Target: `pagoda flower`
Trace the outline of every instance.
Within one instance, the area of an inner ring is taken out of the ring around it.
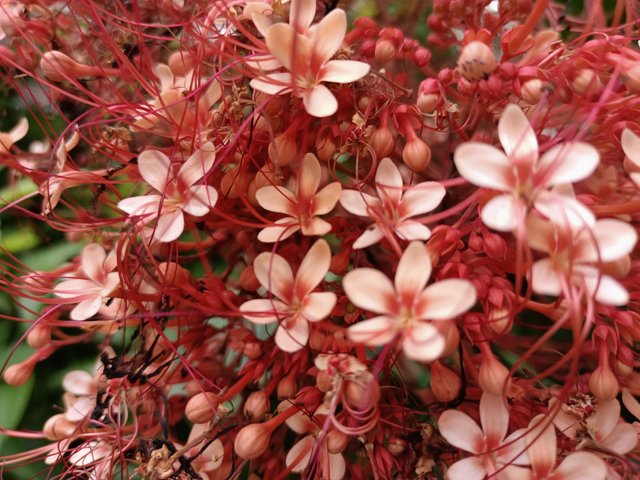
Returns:
[[[97,313],[107,302],[111,298],[111,294],[120,286],[119,272],[115,271],[117,265],[116,250],[112,250],[107,256],[103,246],[93,243],[84,248],[81,257],[81,268],[78,273],[81,278],[77,278],[63,281],[54,288],[55,295],[66,300],[62,303],[77,303],[70,314],[70,319],[79,321],[88,319]]]
[[[295,276],[286,260],[279,255],[268,252],[261,253],[255,258],[253,266],[255,274],[260,284],[270,292],[275,298],[249,300],[240,306],[240,310],[245,318],[256,324],[268,324],[277,321],[279,324],[275,334],[276,345],[283,351],[292,352],[300,350],[307,344],[309,337],[309,322],[319,322],[330,314],[336,304],[337,298],[333,292],[313,292],[328,272],[331,260],[331,251],[328,243],[321,238],[309,250],[302,261]]]
[[[5,154],[10,154],[10,150],[13,145],[24,137],[28,133],[29,125],[27,118],[21,118],[16,125],[8,132],[0,132],[0,155]]]
[[[508,466],[504,471],[504,476],[509,480],[604,480],[607,475],[607,465],[602,459],[593,453],[585,452],[575,452],[566,456],[556,468],[557,448],[557,441],[555,429],[549,417],[545,415],[538,415],[532,419],[526,431],[525,442],[527,446],[527,454],[531,465],[531,469],[515,466]]]
[[[617,399],[600,401],[594,406],[590,403],[586,408],[582,408],[580,403],[573,403],[569,405],[563,405],[553,417],[553,422],[557,429],[572,440],[580,439],[580,447],[594,445],[600,449],[623,456],[635,448],[638,442],[638,432],[634,426],[625,422],[620,418],[621,406]],[[549,409],[554,410],[555,398],[550,405]]]
[[[640,137],[627,128],[622,131],[621,144],[624,152],[626,156],[625,161],[625,167],[632,181],[640,188]]]
[[[353,249],[361,249],[376,243],[386,236],[397,236],[404,240],[427,240],[431,234],[429,228],[411,218],[431,211],[439,205],[446,192],[444,187],[437,182],[424,182],[404,188],[402,177],[395,163],[390,158],[383,158],[378,166],[375,177],[377,197],[357,190],[344,190],[341,195],[340,202],[343,207],[352,214],[372,219],[374,223],[353,243]]]
[[[321,179],[321,167],[316,157],[310,153],[304,156],[298,172],[298,180],[295,193],[281,186],[269,185],[256,190],[256,198],[259,205],[269,211],[286,214],[287,216],[277,220],[274,225],[265,228],[258,233],[258,240],[268,243],[284,240],[299,230],[306,236],[319,236],[327,234],[331,229],[331,224],[323,220],[318,216],[331,212],[339,200],[342,187],[339,182],[333,182],[318,191]]]
[[[527,240],[531,248],[545,253],[549,256],[534,263],[531,274],[533,290],[538,294],[560,296],[563,292],[563,285],[566,279],[572,284],[583,289],[597,301],[604,304],[618,306],[628,303],[629,295],[625,288],[612,277],[601,272],[606,265],[615,262],[624,261],[633,249],[637,241],[637,234],[634,228],[625,222],[614,219],[604,219],[596,221],[592,226],[585,226],[577,231],[556,226],[537,216],[529,215],[526,221]]]
[[[460,460],[449,467],[446,474],[447,480],[481,480],[486,477],[493,478],[504,466],[511,465],[522,466],[529,465],[529,458],[527,454],[527,444],[525,440],[525,429],[517,430],[507,437],[509,414],[505,400],[500,396],[496,396],[484,393],[480,400],[479,412],[480,416],[480,426],[470,417],[466,414],[456,410],[448,410],[442,413],[438,420],[438,429],[446,441],[454,447],[474,455]]]
[[[358,307],[381,315],[352,325],[347,331],[348,339],[369,346],[382,346],[392,341],[399,336],[402,349],[407,357],[421,361],[434,361],[442,355],[446,346],[446,339],[436,323],[448,321],[469,310],[476,303],[476,291],[471,282],[463,279],[447,279],[425,287],[431,275],[432,269],[430,257],[422,242],[414,241],[405,250],[398,264],[394,284],[379,270],[368,268],[358,268],[346,274],[343,280],[343,286],[348,299]]]
[[[460,174],[474,185],[502,192],[486,203],[481,212],[482,221],[489,227],[499,231],[515,231],[523,222],[528,211],[535,208],[555,223],[567,223],[576,228],[593,222],[593,215],[588,209],[574,198],[554,188],[582,180],[590,176],[599,163],[599,154],[595,148],[584,142],[569,142],[556,145],[540,156],[536,135],[522,110],[514,104],[510,104],[505,109],[499,121],[498,134],[504,153],[492,145],[476,142],[465,142],[454,151],[454,162]]]
[[[286,72],[273,72],[251,80],[250,84],[252,88],[271,95],[291,93],[295,96],[301,98],[308,114],[317,117],[329,117],[337,111],[338,103],[334,95],[323,83],[327,82],[340,83],[351,83],[363,77],[369,72],[370,66],[364,62],[345,60],[330,60],[341,47],[347,28],[346,13],[340,9],[333,10],[316,25],[309,36],[301,34],[297,29],[306,24],[310,24],[315,14],[315,0],[297,0],[292,7],[292,24],[278,23],[267,29],[265,39],[268,50],[283,66]]]
[[[182,233],[185,225],[184,214],[188,214],[194,217],[203,217],[215,206],[218,196],[217,191],[209,185],[196,183],[210,171],[215,161],[215,151],[212,143],[205,143],[201,149],[195,151],[174,175],[169,157],[158,150],[145,150],[138,156],[138,168],[143,179],[158,193],[127,198],[118,202],[118,208],[128,213],[130,217],[139,217],[144,224],[157,220],[156,224],[153,228],[153,238],[162,243],[175,241]]]

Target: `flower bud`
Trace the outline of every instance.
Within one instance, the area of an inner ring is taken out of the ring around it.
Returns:
[[[323,162],[329,162],[333,157],[337,149],[336,145],[331,135],[321,135],[316,140],[316,153],[318,158]]]
[[[580,69],[572,82],[572,86],[575,92],[587,97],[597,95],[602,89],[602,83],[598,75],[591,69]]]
[[[608,361],[604,361],[598,366],[589,379],[589,386],[592,393],[601,401],[611,400],[615,398],[619,391],[619,383],[614,373],[609,366]]]
[[[417,100],[416,104],[423,114],[432,114],[441,103],[441,98],[439,94],[435,93],[428,93],[426,94],[419,94]]]
[[[187,51],[182,50],[178,50],[171,54],[168,59],[167,63],[170,69],[173,74],[178,76],[185,77],[189,71],[194,68],[194,61],[193,54]]]
[[[398,437],[392,436],[394,437],[389,438],[388,450],[393,456],[397,456],[403,454],[406,449],[407,445],[406,441]]]
[[[404,163],[411,169],[416,172],[424,172],[430,163],[431,157],[431,150],[427,144],[416,136],[412,137],[408,141],[405,145],[402,155]]]
[[[622,377],[626,377],[630,376],[633,372],[633,366],[619,360],[616,360],[614,367],[617,374]]]
[[[510,382],[509,377],[509,372],[495,356],[490,353],[486,353],[483,358],[479,373],[479,384],[483,391],[492,395],[501,396],[504,390],[508,390]]]
[[[295,379],[292,375],[288,375],[281,379],[277,386],[277,397],[280,399],[284,399],[293,397],[296,393],[297,389],[297,385]]]
[[[35,349],[41,348],[47,345],[51,340],[51,336],[52,332],[50,327],[44,324],[38,324],[31,329],[27,335],[27,342],[29,346]]]
[[[423,67],[427,65],[431,59],[431,55],[430,51],[423,47],[419,47],[414,51],[413,56],[414,62],[419,68]]]
[[[259,342],[246,342],[243,348],[243,354],[249,358],[253,360],[259,358],[262,354],[262,348]]]
[[[503,308],[497,309],[492,307],[489,313],[489,324],[491,328],[495,333],[499,335],[507,333],[511,328],[512,323],[512,319],[511,312],[508,310]]]
[[[188,402],[185,408],[185,413],[188,419],[193,423],[205,423],[211,420],[216,414],[219,403],[219,396],[211,392],[200,392],[192,397]]]
[[[378,157],[381,158],[388,156],[395,150],[395,140],[391,131],[388,127],[382,126],[374,132],[371,138],[370,145]]]
[[[543,94],[544,88],[544,82],[539,79],[535,78],[527,81],[523,83],[520,90],[521,96],[526,102],[532,105],[537,104],[541,99]]]
[[[441,402],[448,403],[458,398],[461,387],[461,381],[459,375],[452,370],[444,366],[441,362],[436,360],[430,365],[431,379],[431,389],[435,398]]]
[[[325,393],[331,391],[333,388],[333,380],[331,376],[327,372],[323,371],[319,371],[316,377],[316,386],[321,392]]]
[[[267,395],[264,391],[257,391],[251,393],[247,399],[244,406],[244,414],[252,422],[262,421],[269,410],[269,399]]]
[[[26,360],[26,361],[9,366],[3,373],[3,377],[6,383],[12,386],[19,386],[25,384],[30,379],[35,363],[30,359]]]
[[[458,60],[458,67],[462,77],[469,81],[475,81],[486,77],[496,68],[496,59],[490,47],[484,43],[479,41],[472,41],[463,48]]]
[[[220,193],[225,197],[233,199],[238,198],[245,193],[250,182],[250,179],[248,175],[234,167],[229,169],[223,176],[220,182]]]
[[[376,380],[372,378],[369,382],[362,382],[350,381],[346,382],[345,397],[346,401],[352,408],[364,411],[369,410],[376,407],[380,397],[380,389]]]
[[[112,75],[117,74],[118,70],[84,65],[74,60],[67,55],[59,51],[52,50],[44,54],[40,62],[40,67],[46,78],[52,81],[61,82],[70,79],[84,78],[97,76]]]
[[[382,63],[386,63],[394,58],[396,54],[396,49],[393,43],[389,40],[381,39],[376,42],[375,51],[375,56],[376,60]]]
[[[64,414],[58,414],[49,418],[45,423],[43,427],[43,432],[46,438],[50,440],[55,441],[67,438],[76,433],[77,428],[77,424],[68,420]]]
[[[269,158],[274,165],[281,166],[287,165],[293,161],[296,158],[298,150],[294,140],[290,137],[292,136],[286,132],[275,137],[272,143],[269,144],[268,153]]]
[[[243,459],[248,460],[254,459],[263,454],[269,445],[272,431],[269,427],[262,423],[254,423],[246,426],[241,429],[235,439],[234,444],[234,449],[237,455]]]
[[[332,430],[328,432],[326,438],[327,448],[330,454],[336,454],[341,453],[345,449],[348,444],[350,438],[345,434],[338,430]]]
[[[238,280],[239,285],[243,290],[250,291],[254,291],[258,290],[261,286],[255,274],[253,265],[248,265],[250,266],[245,267],[240,274],[239,281]]]

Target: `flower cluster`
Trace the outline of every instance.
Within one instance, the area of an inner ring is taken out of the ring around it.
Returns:
[[[0,132],[0,161],[12,181],[28,180],[32,192],[3,205],[3,212],[38,225],[38,233],[81,246],[68,258],[52,259],[53,268],[35,271],[15,257],[3,259],[0,290],[36,308],[23,340],[32,354],[21,361],[11,358],[3,371],[4,382],[16,387],[26,383],[59,351],[97,350],[93,371],[66,370],[60,375],[62,406],[51,410],[39,433],[0,428],[2,435],[46,439],[45,445],[0,458],[4,472],[35,461],[62,478],[224,479],[229,478],[406,479],[614,480],[640,477],[640,376],[636,369],[640,339],[640,258],[637,245],[640,216],[640,52],[636,45],[638,12],[632,2],[619,1],[610,13],[599,1],[585,1],[585,17],[558,14],[563,7],[546,1],[435,0],[428,15],[398,2],[397,14],[355,18],[350,29],[346,11],[325,0],[142,1],[1,2],[0,60],[4,82],[31,114]],[[429,35],[414,35],[415,21],[427,23]]]

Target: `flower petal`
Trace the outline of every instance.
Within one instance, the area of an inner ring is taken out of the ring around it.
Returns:
[[[132,197],[121,200],[118,204],[118,208],[132,216],[146,215],[156,213],[158,213],[160,207],[160,203],[163,198],[159,195],[148,195],[144,196],[140,196]],[[148,221],[153,220],[150,217]]]
[[[316,0],[292,0],[290,3],[289,22],[299,34],[305,34],[307,30],[311,25],[316,13]]]
[[[312,89],[304,93],[303,98],[303,103],[308,114],[315,117],[322,118],[331,116],[337,111],[338,105],[337,100],[331,91],[326,86],[319,84]]]
[[[321,175],[321,168],[316,156],[308,152],[304,157],[298,171],[297,199],[300,203],[309,202],[313,198],[317,191],[320,183]]]
[[[487,438],[487,442],[493,445],[501,444],[507,432],[509,421],[509,413],[505,401],[501,396],[484,393],[480,400],[480,420],[483,432]]]
[[[337,302],[337,296],[332,292],[315,292],[306,296],[302,306],[301,313],[309,322],[316,322],[322,320],[331,314]]]
[[[343,280],[343,287],[346,294],[352,303],[360,308],[377,313],[393,313],[397,305],[396,293],[390,279],[379,271],[371,268],[358,268],[347,273]]]
[[[531,420],[525,439],[528,446],[527,452],[531,463],[532,468],[538,478],[547,478],[555,465],[557,449],[557,442],[555,428],[551,420],[546,415],[542,414],[535,417]]]
[[[207,142],[202,147],[202,148],[195,151],[180,168],[177,175],[184,187],[189,187],[193,185],[210,171],[214,164],[216,156],[215,148],[211,142]]]
[[[300,230],[300,226],[295,219],[287,217],[275,223],[280,225],[266,227],[259,232],[257,239],[262,242],[269,243],[284,241],[299,230]]]
[[[408,188],[404,194],[398,208],[398,214],[400,218],[406,218],[426,213],[432,211],[440,204],[446,193],[445,189],[439,182],[424,182]]]
[[[640,137],[627,128],[625,128],[622,133],[621,140],[621,144],[624,152],[631,162],[640,168]]]
[[[449,444],[462,450],[472,453],[479,453],[483,442],[483,432],[475,421],[466,414],[455,410],[447,410],[441,414],[438,420],[438,428],[441,434]]]
[[[505,109],[499,121],[498,128],[498,135],[501,143],[507,155],[513,163],[535,163],[538,156],[538,144],[536,136],[527,118],[521,109],[516,104],[509,104]]]
[[[163,193],[167,184],[171,180],[170,165],[171,163],[169,157],[159,150],[144,150],[138,157],[138,168],[141,175],[146,182],[157,191]]]
[[[315,215],[323,215],[332,211],[340,198],[341,198],[342,187],[340,182],[333,182],[324,187],[314,196],[312,213]]]
[[[476,186],[504,191],[510,191],[513,187],[515,183],[515,178],[512,164],[503,152],[492,146],[477,142],[467,142],[460,145],[454,152],[454,162],[460,175]]]
[[[298,65],[303,66],[308,64],[311,53],[311,43],[307,38],[296,33],[295,29],[290,25],[282,23],[277,23],[268,29],[265,36],[265,41],[269,50],[284,67],[289,71],[298,74],[299,70]],[[296,66],[293,65],[295,60]]]
[[[596,410],[595,414],[588,418],[587,425],[589,431],[597,442],[601,443],[609,436],[620,419],[621,408],[619,403],[615,398],[604,402],[600,402]]]
[[[171,242],[177,239],[182,233],[184,229],[184,217],[183,212],[179,209],[167,212],[162,212],[161,216],[159,217],[154,230],[154,238],[163,243]]]
[[[450,480],[482,480],[487,473],[481,458],[479,457],[468,457],[453,464],[447,471],[446,479]]]
[[[279,186],[268,185],[260,188],[256,192],[256,199],[260,206],[269,211],[295,216],[297,201],[295,194],[286,188]]]
[[[542,176],[537,184],[541,184],[547,186],[551,186],[580,181],[590,176],[599,164],[600,159],[598,151],[592,146],[586,143],[580,142],[572,142],[556,145],[542,155],[537,166],[537,174]]]
[[[383,158],[378,166],[375,178],[376,184],[376,188],[379,197],[382,202],[397,206],[399,205],[403,195],[403,182],[402,177],[395,163],[390,158]]]
[[[598,269],[592,269],[589,273],[585,273],[585,269],[580,269],[586,287],[589,293],[594,296],[595,300],[605,305],[618,306],[626,305],[629,301],[629,293],[617,280],[607,275],[599,275]]]
[[[290,471],[297,472],[302,472],[307,466],[316,443],[315,435],[308,435],[293,445],[286,456],[285,462],[288,467],[292,467]]]
[[[182,206],[183,211],[195,217],[201,217],[207,214],[210,210],[216,204],[218,197],[217,191],[213,187],[205,185],[200,185],[190,188],[189,193],[192,198]]]
[[[95,386],[93,376],[88,372],[80,370],[74,370],[67,373],[63,378],[62,383],[63,389],[67,392],[77,396],[95,394]]]
[[[291,92],[292,77],[290,73],[286,72],[274,72],[259,78],[255,78],[250,81],[250,85],[253,89],[258,90],[269,95],[282,95]]]
[[[106,253],[104,249],[101,245],[94,243],[87,245],[83,250],[81,259],[82,269],[89,279],[93,280],[98,283],[102,283],[105,275],[104,268],[104,264],[106,257]]]
[[[395,321],[394,317],[384,316],[378,316],[355,324],[349,327],[347,331],[347,337],[353,342],[370,346],[378,346],[385,345],[392,341],[396,336]]]
[[[370,70],[370,65],[364,62],[347,60],[333,60],[326,63],[322,69],[319,77],[319,81],[324,82],[330,82],[343,84],[354,82],[367,75]]]
[[[283,351],[288,352],[294,352],[300,350],[307,344],[309,337],[309,326],[307,320],[300,316],[298,316],[295,320],[282,323],[276,331],[275,338],[276,345]]]
[[[597,221],[591,229],[586,229],[581,232],[576,240],[574,249],[579,250],[579,259],[582,261],[595,262],[608,262],[617,260],[631,253],[637,241],[637,234],[634,228],[626,222],[615,219],[603,219]]]
[[[446,279],[428,286],[420,295],[417,306],[415,308],[416,314],[420,319],[443,320],[452,319],[461,314],[469,310],[476,302],[476,290],[472,283],[463,279]]]
[[[328,62],[341,46],[345,36],[347,28],[347,20],[345,11],[341,9],[334,9],[321,20],[316,26],[311,43],[311,56],[310,67],[312,72],[319,72],[320,68]]]
[[[576,452],[567,456],[560,464],[553,474],[553,479],[564,480],[604,480],[607,475],[607,467],[604,461],[594,454],[587,452]]]
[[[286,312],[288,309],[287,305],[275,299],[254,299],[243,303],[239,308],[245,318],[255,324],[269,324],[284,319]]]
[[[602,446],[615,453],[622,456],[634,449],[638,442],[638,432],[632,425],[625,423],[620,423],[615,426],[613,430],[601,443]]]
[[[329,269],[331,260],[331,250],[329,245],[325,240],[321,239],[313,244],[301,262],[294,282],[294,294],[296,298],[302,299],[321,283]]]
[[[582,229],[586,226],[593,226],[595,223],[595,217],[589,208],[584,205],[574,198],[551,191],[544,191],[537,195],[534,204],[536,209],[555,224],[564,228],[570,228],[574,231],[578,231]]]
[[[411,328],[405,330],[402,341],[402,347],[404,352],[407,357],[419,361],[430,362],[435,360],[441,356],[445,348],[446,344],[445,338],[441,335],[438,329],[428,322],[418,322]]]
[[[354,250],[365,248],[376,243],[381,240],[384,236],[381,230],[376,225],[372,225],[364,231],[356,240],[353,245]]]
[[[104,301],[103,297],[99,295],[96,295],[92,297],[82,301],[70,312],[70,317],[72,320],[81,321],[85,320],[93,316],[98,312]]]
[[[380,201],[371,195],[357,190],[343,190],[339,199],[341,206],[350,213],[360,216],[367,217],[369,216],[369,209],[379,205]]]
[[[431,260],[424,244],[418,241],[414,241],[406,248],[399,261],[395,277],[395,289],[400,301],[407,305],[413,305],[416,299],[422,292],[430,277],[432,269]]]
[[[329,480],[341,480],[344,478],[346,470],[346,463],[344,457],[341,453],[328,453],[329,471]]]
[[[540,295],[544,295],[559,296],[562,292],[562,287],[561,278],[557,271],[556,271],[552,262],[549,258],[546,258],[541,260],[536,261],[532,267],[532,287],[535,292]]]
[[[485,204],[481,213],[481,217],[484,224],[495,230],[504,232],[513,231],[517,229],[520,222],[523,218],[526,212],[526,208],[520,199],[510,194],[503,194],[495,197]]]
[[[431,230],[424,225],[415,221],[410,220],[406,220],[400,224],[396,226],[395,231],[398,236],[403,239],[410,241],[415,240],[419,240],[424,241],[430,238],[431,234]]]
[[[280,299],[288,303],[291,299],[293,293],[294,281],[293,273],[287,261],[281,255],[265,252],[258,255],[255,259],[253,264],[256,277],[263,287],[264,287]]]

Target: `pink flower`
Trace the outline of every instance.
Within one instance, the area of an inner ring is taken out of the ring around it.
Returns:
[[[621,142],[622,147],[625,154],[632,166],[636,171],[629,172],[629,176],[634,183],[640,187],[640,138],[629,129],[625,128],[622,133]]]
[[[569,196],[551,188],[579,181],[591,175],[599,163],[599,154],[591,145],[581,142],[573,142],[556,145],[539,157],[537,138],[525,115],[518,106],[511,104],[505,108],[498,125],[498,134],[505,153],[490,145],[476,142],[466,142],[459,146],[454,153],[454,161],[460,174],[475,185],[504,192],[490,200],[484,207],[481,213],[482,220],[489,227],[499,231],[514,231],[523,220],[527,211],[533,206],[555,223],[566,223],[578,227],[593,221],[593,216],[587,208]]]
[[[563,282],[569,281],[578,287],[582,287],[599,302],[610,305],[625,305],[629,298],[627,290],[609,275],[601,274],[599,266],[604,263],[617,261],[626,257],[633,249],[637,241],[637,235],[633,227],[622,221],[613,219],[598,220],[592,227],[586,226],[576,232],[567,228],[555,227],[547,221],[530,214],[527,220],[527,240],[532,248],[547,253],[549,257],[535,262],[532,269],[532,287],[536,293],[546,295],[559,295],[563,293]]]
[[[391,159],[385,157],[378,166],[376,173],[376,184],[377,198],[366,193],[356,190],[344,190],[340,198],[341,205],[352,214],[371,218],[375,223],[360,236],[353,245],[353,249],[361,249],[380,241],[384,236],[394,234],[405,240],[427,240],[431,234],[429,228],[422,224],[409,219],[414,216],[423,214],[433,210],[440,204],[446,192],[444,187],[436,182],[425,182],[408,187],[403,192],[403,180],[397,167]]]
[[[503,398],[484,393],[480,401],[480,428],[474,420],[466,414],[455,410],[447,410],[438,418],[438,427],[441,435],[453,446],[474,455],[454,463],[447,471],[447,479],[452,480],[481,480],[487,476],[492,478],[495,473],[505,465],[529,465],[529,459],[526,452],[526,445],[524,439],[524,429],[516,430],[506,438],[509,421],[509,414]]]
[[[531,470],[511,465],[504,470],[507,480],[604,480],[607,474],[607,467],[604,461],[594,454],[586,452],[575,452],[566,456],[559,465],[555,468],[557,453],[557,440],[554,426],[547,415],[538,415],[532,419],[527,429],[525,439],[527,446],[527,454],[531,464]]]
[[[157,222],[154,228],[154,238],[160,242],[170,242],[176,240],[184,231],[184,212],[197,218],[205,215],[216,205],[218,194],[213,187],[206,185],[195,185],[195,183],[209,172],[215,162],[215,151],[212,143],[208,143],[191,155],[174,176],[172,172],[170,158],[158,150],[146,150],[138,156],[138,167],[143,179],[159,194],[131,197],[118,202],[118,208],[133,216],[141,216],[146,224],[157,218]]]
[[[11,148],[14,144],[25,136],[28,132],[29,124],[26,118],[21,118],[15,127],[8,132],[0,132],[0,154],[9,154]],[[1,6],[0,10],[2,10]],[[0,32],[2,31],[0,28]]]
[[[106,303],[112,293],[120,284],[119,273],[112,271],[118,266],[114,249],[107,255],[103,247],[97,244],[89,244],[83,249],[81,261],[81,274],[86,277],[63,281],[55,287],[54,292],[57,296],[66,299],[70,299],[71,303],[79,303],[70,313],[70,318],[74,320],[85,320],[96,314]]]
[[[268,49],[287,71],[270,73],[251,80],[250,85],[255,89],[271,95],[285,94],[291,92],[296,96],[302,98],[307,113],[316,117],[325,117],[333,115],[339,106],[335,97],[322,82],[351,83],[365,76],[369,72],[370,66],[363,62],[344,60],[330,60],[341,46],[346,33],[347,23],[345,11],[336,8],[321,20],[315,27],[310,37],[300,34],[293,25],[278,23],[268,28],[265,34],[265,40]],[[315,14],[315,1],[306,0],[300,4],[300,12],[292,16],[294,24],[298,27],[310,24]]]
[[[309,250],[301,263],[295,278],[287,261],[279,255],[267,252],[259,254],[254,261],[255,274],[261,285],[273,294],[276,299],[260,299],[250,300],[240,305],[240,310],[249,321],[259,324],[266,324],[278,321],[279,325],[275,334],[275,342],[281,350],[288,352],[298,351],[306,345],[309,337],[309,322],[317,322],[327,317],[336,305],[337,297],[333,292],[312,292],[322,281],[329,270],[331,255],[329,244],[324,240],[318,240]]]
[[[264,228],[258,235],[258,240],[269,243],[284,240],[300,229],[305,236],[319,236],[328,233],[331,229],[331,225],[317,216],[331,212],[340,198],[341,186],[339,182],[333,182],[323,188],[318,193],[321,177],[321,167],[316,157],[308,152],[304,157],[300,168],[296,194],[283,187],[271,185],[260,188],[256,193],[256,198],[261,207],[271,211],[288,215],[276,221],[276,225]]]
[[[379,346],[390,342],[400,335],[404,353],[410,358],[423,361],[432,361],[440,357],[445,347],[445,339],[433,321],[438,322],[449,320],[470,309],[476,303],[476,290],[469,281],[461,279],[447,279],[433,284],[425,288],[432,271],[431,261],[423,243],[415,241],[408,246],[399,261],[394,284],[380,271],[369,268],[358,268],[346,274],[343,281],[344,290],[350,301],[358,307],[381,315],[361,322],[348,328],[348,337],[353,341],[370,346]]]

